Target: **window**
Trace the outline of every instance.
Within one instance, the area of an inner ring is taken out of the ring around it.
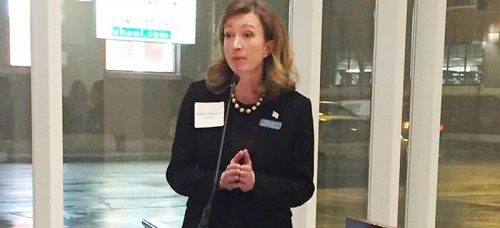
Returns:
[[[339,60],[337,67],[338,70],[335,75],[335,85],[371,85],[371,79],[372,69],[371,56],[372,54],[370,49],[361,49],[363,50],[349,51],[339,51],[336,58]]]
[[[10,39],[10,65],[15,66],[23,66],[27,67],[31,66],[31,46],[30,42],[31,38],[30,33],[30,0],[9,0],[8,3],[9,25]]]
[[[471,43],[461,44],[449,44],[445,46],[445,52],[443,68],[443,85],[474,85],[481,84],[483,72],[482,73],[484,55],[482,46],[484,45],[481,42],[475,41]]]
[[[173,73],[177,72],[176,62],[178,52],[173,44],[159,43],[134,42],[124,41],[106,40],[106,70],[146,72],[152,72]],[[9,0],[8,4],[9,20],[10,46],[10,65],[27,67],[31,66],[30,5],[30,0]]]

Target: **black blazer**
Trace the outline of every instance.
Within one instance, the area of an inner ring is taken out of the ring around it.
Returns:
[[[311,198],[314,191],[313,176],[313,152],[314,142],[312,113],[310,100],[296,91],[290,91],[282,94],[273,100],[265,99],[257,110],[249,114],[240,112],[230,106],[220,174],[224,171],[232,157],[241,149],[248,149],[255,174],[255,188],[250,192],[218,190],[214,199],[209,227],[235,228],[240,227],[258,228],[269,227],[292,227],[290,208],[301,205]],[[188,197],[183,227],[196,227],[199,221],[204,207],[207,203],[211,192],[223,127],[203,128],[195,129],[194,124],[194,102],[224,102],[226,107],[230,90],[218,95],[211,93],[207,88],[204,80],[191,84],[182,102],[178,118],[171,159],[166,174],[168,182],[177,193]],[[265,124],[260,124],[262,120],[278,124],[273,127]],[[280,129],[276,127],[281,123]]]

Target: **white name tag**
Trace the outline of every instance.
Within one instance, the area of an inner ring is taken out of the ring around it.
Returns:
[[[224,125],[224,102],[196,102],[194,109],[195,124],[195,128],[201,128],[220,127]]]

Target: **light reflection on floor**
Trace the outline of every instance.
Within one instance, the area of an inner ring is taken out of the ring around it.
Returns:
[[[172,191],[166,183],[164,173],[167,162],[115,162],[113,163],[68,163],[64,165],[64,217],[65,227],[142,227],[141,223],[143,219],[150,218],[161,221],[169,227],[180,227],[184,212],[186,199]],[[500,183],[499,160],[472,161],[450,161],[440,164],[436,227],[497,227],[500,222]],[[32,227],[32,201],[31,164],[0,164],[0,220],[0,228],[19,228]],[[366,214],[366,201],[367,189],[362,187],[318,188],[317,228],[344,227],[345,216],[349,215]]]
[[[165,177],[166,162],[119,162],[115,163],[68,163],[64,165],[64,221],[65,227],[142,227],[141,223],[144,218],[162,218],[162,221],[174,227],[180,227],[184,213],[186,199],[174,192],[167,184]],[[31,179],[31,164],[0,164],[0,176],[5,177],[0,183],[0,227],[32,227],[32,202]]]

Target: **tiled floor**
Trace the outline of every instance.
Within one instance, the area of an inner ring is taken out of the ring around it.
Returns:
[[[172,191],[166,183],[164,173],[168,162],[115,162],[111,163],[65,163],[64,168],[64,219],[65,227],[142,227],[142,219],[151,219],[151,221],[161,221],[165,227],[180,227],[184,212],[186,199]],[[500,160],[488,160],[478,161],[448,161],[440,165],[438,197],[438,209],[436,227],[472,228],[477,227],[500,227],[500,171]],[[17,228],[32,227],[32,199],[31,164],[7,164],[0,164],[0,228]],[[365,213],[366,188],[359,187],[318,189],[318,213],[317,228],[343,227],[345,219],[344,215]]]
[[[141,223],[144,218],[159,218],[170,227],[179,227],[183,217],[186,199],[176,193],[167,185],[164,174],[167,162],[135,162],[127,163],[121,162],[119,163],[69,163],[64,165],[64,221],[65,227],[142,227]],[[31,166],[27,164],[1,164],[0,169],[0,176],[5,177],[0,183],[0,227],[32,227],[32,202],[31,179]]]

